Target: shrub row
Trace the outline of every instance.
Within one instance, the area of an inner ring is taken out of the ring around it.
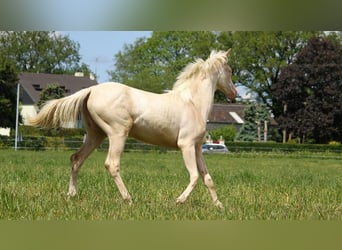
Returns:
[[[34,150],[44,150],[48,149],[59,150],[67,150],[72,149],[74,150],[80,148],[83,143],[83,136],[64,137],[48,136],[26,136],[19,140],[17,145],[19,149]],[[125,148],[125,151],[152,151],[150,150],[165,152],[167,149],[158,146],[147,144],[139,142],[132,138],[128,138]],[[0,148],[14,148],[14,138],[6,136],[0,136]],[[98,147],[98,150],[107,150],[109,145],[108,139],[105,139],[103,143]]]
[[[18,140],[17,144],[18,148],[22,149],[33,150],[37,150],[56,149],[54,150],[63,149],[61,150],[79,148],[82,144],[82,137],[72,137],[66,138],[62,137],[40,136],[26,136],[19,140]],[[6,136],[0,136],[0,148],[10,148],[14,147],[14,138]]]
[[[338,144],[325,145],[317,144],[286,144],[271,142],[264,143],[250,142],[225,142],[230,152],[253,151],[261,151],[265,152],[272,151],[279,151],[288,152],[297,151],[320,152],[331,152],[342,153],[342,145]],[[49,149],[60,150],[77,149],[83,144],[83,136],[64,137],[48,136],[24,136],[22,141],[18,141],[18,147],[23,149],[36,150],[42,150]],[[167,149],[156,146],[143,143],[136,141],[135,139],[129,138],[125,147],[125,151],[133,151],[137,150],[142,151],[148,151],[152,150],[157,151],[167,151]],[[12,148],[14,145],[14,137],[0,136],[0,148]],[[97,148],[100,150],[108,150],[108,141],[107,139]]]
[[[248,151],[281,151],[288,152],[297,151],[320,152],[342,152],[342,145],[338,145],[316,144],[293,144],[270,142],[265,142],[267,143],[261,142],[262,143],[254,142],[226,142],[227,146],[231,152]]]
[[[38,137],[42,136],[57,137],[66,137],[83,136],[86,132],[84,128],[68,128],[48,129],[44,129],[31,126],[24,125],[20,125],[22,126],[19,126],[19,133],[24,136],[33,136]],[[14,136],[15,130],[11,130],[11,136]]]

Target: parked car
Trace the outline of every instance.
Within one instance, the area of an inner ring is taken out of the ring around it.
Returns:
[[[209,144],[203,144],[202,147],[202,153],[228,153],[228,149],[224,144],[220,144],[213,143]]]

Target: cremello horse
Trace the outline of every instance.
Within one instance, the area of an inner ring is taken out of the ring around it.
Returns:
[[[131,202],[131,197],[124,184],[120,174],[120,157],[124,149],[126,138],[130,136],[145,142],[170,147],[180,148],[187,169],[190,176],[190,182],[184,191],[177,199],[177,203],[184,203],[196,184],[200,175],[208,188],[214,203],[217,207],[223,207],[215,192],[213,181],[208,172],[201,150],[201,146],[206,129],[206,122],[213,103],[213,97],[216,89],[220,90],[232,101],[236,96],[237,92],[231,80],[231,68],[226,64],[230,50],[226,51],[212,51],[207,60],[198,59],[194,62],[186,66],[184,70],[180,73],[171,91],[163,94],[157,94],[143,91],[118,83],[106,83],[87,88],[67,97],[49,102],[31,122],[32,125],[47,128],[60,127],[69,122],[75,122],[80,112],[87,131],[86,140],[77,153],[71,155],[71,175],[68,196],[76,196],[77,176],[82,164],[95,148],[99,146],[106,136],[109,138],[109,150],[105,162],[105,166],[113,178],[124,200]]]

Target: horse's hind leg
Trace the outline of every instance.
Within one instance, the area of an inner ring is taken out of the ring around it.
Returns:
[[[120,161],[121,155],[124,149],[125,143],[127,136],[125,135],[111,135],[113,136],[109,136],[109,151],[105,162],[105,166],[109,172],[113,179],[123,199],[127,201],[130,205],[132,202],[132,200],[130,195],[121,177],[120,172]]]
[[[67,195],[70,196],[75,196],[77,191],[77,176],[80,169],[83,163],[88,156],[92,153],[94,149],[100,145],[103,140],[105,136],[103,132],[98,128],[91,128],[95,130],[89,130],[86,136],[86,137],[85,141],[81,147],[78,152],[77,152],[71,156],[71,175],[70,179],[68,192]]]
[[[200,173],[205,185],[206,185],[209,191],[215,206],[219,208],[223,208],[223,207],[222,203],[218,200],[218,197],[214,187],[214,184],[212,179],[208,172],[207,168],[202,152],[201,145],[197,145],[199,146],[196,146],[196,158],[197,166],[199,173]]]

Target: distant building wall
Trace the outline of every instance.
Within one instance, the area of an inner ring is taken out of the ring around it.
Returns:
[[[9,136],[10,134],[10,128],[0,128],[0,135],[5,136]]]
[[[22,123],[25,125],[28,125],[28,120],[31,118],[35,117],[37,115],[37,111],[34,105],[22,105],[21,108]]]

